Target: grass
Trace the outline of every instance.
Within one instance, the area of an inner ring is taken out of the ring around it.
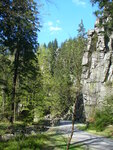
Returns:
[[[90,133],[91,133],[102,136],[109,138],[112,138],[113,140],[113,125],[110,125],[106,127],[103,131],[97,131],[95,127],[91,124],[90,124],[88,128],[87,128],[86,124],[79,125],[78,123],[77,127],[79,130],[86,131]]]
[[[35,135],[29,135],[28,137],[23,134],[21,134],[16,137],[7,141],[0,141],[0,150],[66,150],[67,140],[62,134],[58,133],[55,131],[50,130],[41,134],[39,133]],[[7,123],[0,123],[0,135],[4,135],[10,125]],[[79,145],[72,145],[71,147],[70,145],[70,150],[83,150],[84,148]],[[22,123],[16,123],[13,128],[17,128],[16,129],[24,127]]]
[[[46,133],[44,134],[39,134],[35,136],[31,136],[27,137],[21,136],[14,139],[10,140],[6,142],[0,142],[0,150],[66,150],[66,140],[63,136],[59,135],[58,135],[55,133]],[[83,148],[79,146],[74,146],[72,147],[71,145],[70,149],[73,150],[83,150]]]

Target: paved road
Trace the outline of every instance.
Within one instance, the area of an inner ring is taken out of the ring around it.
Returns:
[[[74,145],[78,144],[85,145],[87,150],[113,150],[113,140],[106,138],[96,135],[98,136],[82,131],[81,131],[76,128],[76,123],[75,125],[75,129],[72,141],[73,146]],[[69,137],[69,136],[71,132],[71,122],[69,121],[61,121],[60,125],[56,127],[51,127],[54,129],[59,133],[62,133],[64,136]]]

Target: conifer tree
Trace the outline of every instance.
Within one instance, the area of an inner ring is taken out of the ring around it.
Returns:
[[[77,31],[78,31],[78,35],[76,35],[80,38],[85,38],[86,34],[83,22],[82,18],[81,20],[81,24],[80,22],[79,27]]]
[[[37,48],[37,32],[39,29],[39,21],[37,17],[38,12],[37,10],[36,3],[32,0],[6,0],[1,0],[0,3],[0,42],[3,47],[7,47],[6,51],[9,51],[10,55],[12,55],[12,74],[13,74],[12,78],[12,82],[11,101],[11,110],[12,112],[10,122],[11,120],[12,124],[15,118],[15,101],[16,89],[17,79],[18,77],[22,78],[28,75],[28,73],[31,74],[35,74],[35,69],[32,61],[37,61],[35,53]]]

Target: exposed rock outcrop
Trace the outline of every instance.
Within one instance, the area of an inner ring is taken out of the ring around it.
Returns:
[[[113,35],[112,33],[109,37],[105,37],[104,32],[103,34],[104,29],[102,28],[103,29],[98,28],[97,23],[98,25],[98,21],[97,19],[94,30],[90,30],[88,33],[88,42],[87,49],[85,50],[82,62],[83,69],[82,74],[83,95],[83,99],[85,108],[86,119],[89,119],[93,115],[96,108],[97,108],[101,109],[104,103],[104,101],[105,97],[110,95],[113,94]]]

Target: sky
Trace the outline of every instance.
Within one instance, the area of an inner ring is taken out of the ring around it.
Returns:
[[[82,18],[86,32],[89,30],[94,28],[94,23],[95,25],[96,18],[93,13],[97,8],[97,6],[93,7],[92,6],[90,2],[90,0],[48,0],[52,2],[49,3],[45,0],[41,0],[40,5],[38,2],[40,15],[40,20],[42,27],[41,26],[40,31],[38,34],[38,40],[39,44],[43,44],[44,43],[48,44],[48,42],[52,41],[56,38],[58,41],[59,45],[67,39],[76,37],[77,36],[77,32],[78,26],[80,23]],[[40,0],[35,0],[38,1]]]

